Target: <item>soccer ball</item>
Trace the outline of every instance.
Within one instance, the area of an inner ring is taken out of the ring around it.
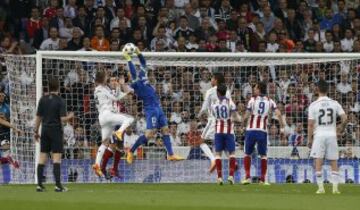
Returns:
[[[129,54],[129,55],[133,55],[131,54],[135,53],[136,46],[132,43],[129,43],[125,44],[125,45],[123,49],[123,52],[125,52]]]

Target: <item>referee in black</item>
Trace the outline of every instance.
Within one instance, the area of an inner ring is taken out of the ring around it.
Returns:
[[[59,82],[58,78],[54,77],[49,79],[49,94],[42,96],[39,102],[36,117],[34,133],[35,140],[39,141],[40,138],[41,151],[38,165],[37,166],[37,178],[38,182],[36,190],[37,192],[41,192],[46,191],[42,183],[43,179],[43,174],[45,163],[47,162],[47,158],[50,152],[52,153],[53,165],[53,171],[55,179],[56,184],[55,189],[56,192],[63,192],[67,191],[67,188],[63,187],[61,183],[61,174],[60,169],[61,159],[63,151],[63,129],[62,123],[68,121],[75,116],[72,112],[66,115],[66,107],[65,102],[59,95]],[[40,123],[42,127],[41,131],[41,135],[39,135],[39,131]]]

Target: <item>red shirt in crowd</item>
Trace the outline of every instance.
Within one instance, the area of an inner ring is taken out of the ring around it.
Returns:
[[[30,19],[27,23],[26,30],[27,28],[27,32],[29,36],[29,38],[33,38],[36,31],[42,27],[42,22],[39,18],[39,20]]]

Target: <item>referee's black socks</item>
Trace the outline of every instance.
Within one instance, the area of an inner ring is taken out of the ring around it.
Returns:
[[[53,171],[55,179],[56,185],[57,187],[62,188],[60,176],[60,163],[53,163]]]
[[[38,164],[37,167],[37,174],[38,186],[42,186],[43,179],[43,175],[44,167],[46,165],[42,164]]]

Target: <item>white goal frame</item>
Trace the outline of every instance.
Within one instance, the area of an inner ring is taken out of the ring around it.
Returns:
[[[306,59],[303,63],[310,63],[318,61],[319,59],[329,61],[349,60],[354,59],[360,59],[360,53],[231,53],[209,52],[145,52],[142,54],[146,57],[151,56],[149,57],[170,58],[180,58],[178,57],[187,58],[185,57],[191,58],[211,60],[212,58],[227,59],[233,59],[236,63],[236,61],[240,62],[244,59],[254,59],[265,58],[281,60],[294,59],[292,60],[301,59]],[[119,58],[119,60],[123,60],[122,56],[122,52],[109,52],[87,51],[37,51],[35,57],[36,55],[36,105],[41,98],[43,89],[42,84],[42,62],[43,58],[60,58],[64,56],[68,58],[71,56],[78,56],[82,57],[83,56],[89,58],[94,57],[104,57]],[[36,143],[35,150],[35,167],[39,161],[40,151],[40,147],[39,143]],[[37,170],[35,170],[35,182],[37,182]],[[266,59],[263,64],[266,65]],[[122,63],[126,63],[125,59]]]

